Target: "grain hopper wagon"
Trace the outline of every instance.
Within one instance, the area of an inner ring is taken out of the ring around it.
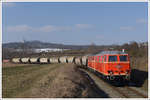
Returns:
[[[57,57],[51,57],[50,59],[49,57],[49,62],[52,63],[60,63],[59,58]]]
[[[12,58],[12,62],[15,63],[21,63],[20,58]]]
[[[67,59],[68,63],[74,63],[75,59],[75,57],[73,56],[68,56]]]
[[[61,63],[68,63],[67,58],[66,56],[62,56],[64,57],[59,57],[60,64]]]
[[[81,60],[82,58],[82,64],[83,66],[87,66],[88,60],[88,56],[82,56]]]
[[[31,64],[35,64],[39,63],[39,58],[37,57],[33,57],[35,58],[30,58],[29,61]]]
[[[82,61],[81,57],[76,57],[75,60],[75,64],[81,66],[82,65]]]
[[[29,57],[25,58],[21,58],[21,63],[29,63]]]
[[[40,58],[39,60],[40,64],[47,64],[48,62],[48,58]]]

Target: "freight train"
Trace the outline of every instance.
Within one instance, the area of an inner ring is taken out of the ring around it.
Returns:
[[[37,58],[28,58],[30,57],[24,58],[13,58],[12,61],[14,63],[23,63],[38,64],[42,64],[59,63],[73,63],[79,66],[81,66],[85,68],[93,70],[93,71],[98,73],[105,78],[109,80],[123,79],[124,80],[130,80],[130,72],[131,74],[130,62],[129,55],[127,53],[119,51],[104,51],[100,53],[95,55],[88,55],[80,57],[68,56],[59,57],[41,58],[35,57]]]

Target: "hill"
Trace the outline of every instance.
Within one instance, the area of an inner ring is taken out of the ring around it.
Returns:
[[[2,47],[5,48],[20,49],[24,47],[27,48],[53,48],[68,49],[83,49],[88,48],[88,45],[66,45],[62,44],[50,43],[38,41],[28,41],[24,42],[16,42],[6,43],[2,44]]]

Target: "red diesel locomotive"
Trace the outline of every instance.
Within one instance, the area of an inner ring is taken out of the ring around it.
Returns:
[[[92,69],[97,72],[101,74],[104,77],[111,80],[120,79],[126,80],[130,80],[130,74],[131,70],[130,65],[129,55],[126,53],[119,51],[104,51],[100,53],[92,56],[88,56],[88,68]]]

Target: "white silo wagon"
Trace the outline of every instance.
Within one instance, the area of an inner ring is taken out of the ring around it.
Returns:
[[[29,58],[21,58],[21,63],[29,63]]]
[[[35,58],[30,58],[29,61],[32,65],[33,64],[39,63],[39,58],[37,57],[33,57]]]
[[[60,62],[58,57],[51,57],[50,59],[49,57],[49,62],[52,63],[59,63]]]
[[[48,63],[48,58],[40,58],[39,61],[41,64],[45,64]]]
[[[74,63],[75,57],[73,56],[68,56],[67,59],[68,63]]]
[[[87,66],[88,60],[88,56],[82,56],[81,60],[82,58],[82,65]]]
[[[15,63],[21,63],[20,58],[12,58],[12,62]]]
[[[81,64],[82,66],[82,62],[81,57],[76,57],[75,60],[75,64],[80,66]]]
[[[59,57],[60,64],[61,63],[68,63],[67,58],[66,56],[62,56],[64,57]]]

